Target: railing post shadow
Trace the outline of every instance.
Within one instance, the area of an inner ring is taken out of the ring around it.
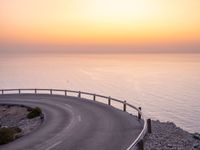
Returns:
[[[144,144],[143,140],[140,140],[138,144],[138,150],[144,150]]]
[[[123,111],[127,112],[126,111],[126,101],[124,101],[123,106]]]
[[[138,112],[138,119],[141,119],[141,114],[142,113]],[[139,107],[140,112],[141,111],[141,107]]]

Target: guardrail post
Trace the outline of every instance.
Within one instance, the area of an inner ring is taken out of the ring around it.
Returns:
[[[50,93],[52,96],[52,89],[50,89]]]
[[[19,90],[19,94],[21,94],[21,90],[19,88],[18,92]]]
[[[144,150],[144,144],[143,140],[140,140],[138,144],[138,149],[140,150]]]
[[[141,119],[141,115],[139,111],[138,114],[138,119]],[[141,111],[141,107],[139,107],[140,112]]]
[[[151,120],[152,119],[147,119],[147,125],[148,133],[152,133]]]
[[[37,94],[37,89],[35,89],[35,94]]]
[[[126,101],[124,101],[123,106],[123,111],[127,112],[126,111]]]
[[[79,90],[78,94],[78,97],[81,98],[81,92]]]
[[[111,105],[111,99],[112,98],[108,97],[108,105]]]
[[[93,100],[96,101],[96,94],[93,94]]]
[[[65,96],[67,96],[67,90],[65,90]]]
[[[4,90],[2,90],[2,96],[4,94]]]

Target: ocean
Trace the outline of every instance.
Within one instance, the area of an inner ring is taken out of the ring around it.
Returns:
[[[200,58],[200,54],[186,53],[188,54],[22,54],[24,55],[16,54],[4,54],[0,55],[0,89],[9,88],[49,88],[68,89],[80,91],[84,91],[113,97],[126,101],[138,107],[141,106],[144,113],[147,118],[164,121],[173,121],[178,126],[190,132],[200,132]]]

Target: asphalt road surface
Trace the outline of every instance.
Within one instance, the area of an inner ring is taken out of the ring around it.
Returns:
[[[18,95],[13,94],[11,95],[0,95],[0,103],[7,103],[22,104],[33,107],[37,106],[41,108],[44,114],[45,119],[41,126],[37,130],[14,141],[6,145],[0,146],[0,150],[125,150],[136,138],[139,134],[142,129],[142,122],[138,121],[137,117],[134,116],[108,105],[93,101],[79,98],[62,96],[54,95],[47,95],[43,94],[39,95],[29,94],[24,94]]]

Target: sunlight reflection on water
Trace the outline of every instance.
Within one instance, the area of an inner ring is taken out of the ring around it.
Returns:
[[[145,54],[119,55],[121,54],[113,55],[74,55],[44,55],[4,56],[0,56],[0,88],[55,88],[79,90],[110,96],[124,100],[125,100],[137,106],[141,106],[147,116],[164,121],[174,121],[179,126],[191,132],[200,131],[200,122],[198,120],[200,113],[200,54]]]

